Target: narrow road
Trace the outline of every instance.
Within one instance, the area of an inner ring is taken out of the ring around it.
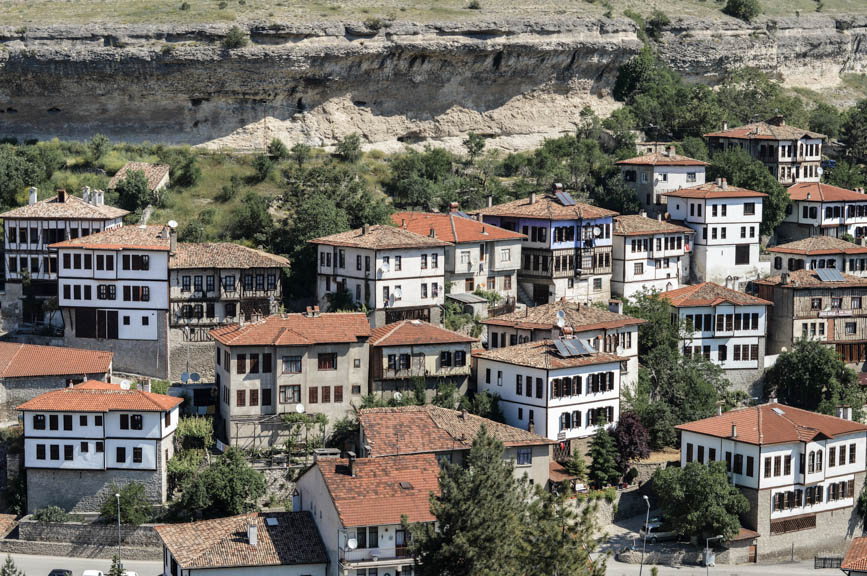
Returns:
[[[111,567],[111,561],[103,559],[73,558],[63,557],[52,557],[29,555],[13,554],[12,557],[18,569],[28,576],[45,576],[53,569],[65,569],[72,570],[74,576],[81,576],[82,572],[87,569],[100,570],[107,574]],[[125,569],[136,572],[138,576],[157,576],[162,574],[162,562],[128,561],[123,563]],[[0,565],[5,561],[5,555],[0,555]]]
[[[803,562],[790,562],[775,564],[718,565],[707,569],[702,566],[686,566],[680,567],[656,566],[659,576],[704,576],[708,573],[713,576],[838,576],[842,573],[837,569],[814,569],[812,560]],[[608,558],[606,576],[638,576],[640,567],[638,564],[627,564]],[[652,566],[645,565],[641,576],[650,576]]]

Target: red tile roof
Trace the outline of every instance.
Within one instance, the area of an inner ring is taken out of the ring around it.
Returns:
[[[794,288],[815,288],[819,287],[833,289],[837,288],[862,287],[867,286],[867,278],[863,278],[847,274],[841,274],[843,282],[824,281],[818,276],[818,271],[814,270],[803,269],[787,273],[787,281],[785,285]],[[783,274],[755,281],[755,284],[764,285],[783,285]]]
[[[841,570],[848,571],[863,572],[867,572],[867,537],[858,537],[853,539],[850,545],[841,565]]]
[[[488,434],[502,442],[506,447],[553,444],[553,441],[521,429],[467,413],[431,405],[360,409],[359,419],[364,435],[366,446],[370,446],[370,457],[379,457],[398,454],[430,453],[469,449],[482,426],[486,428]]]
[[[73,387],[50,391],[19,405],[16,409],[24,411],[97,412],[122,411],[133,411],[156,412],[168,411],[182,403],[183,399],[171,396],[136,390],[124,390],[118,385],[91,380]]]
[[[421,235],[429,235],[431,229],[435,229],[436,237],[453,243],[470,242],[483,242],[512,239],[517,240],[526,238],[523,234],[488,224],[453,213],[397,212],[391,216],[394,225],[401,226],[405,223],[405,229]]]
[[[287,258],[237,244],[225,242],[217,243],[178,243],[176,253],[172,255],[169,264],[169,269],[206,268],[235,268],[239,269],[262,268],[281,268],[290,266]]]
[[[128,173],[136,171],[143,172],[147,180],[147,186],[152,192],[157,187],[170,172],[170,166],[163,164],[155,164],[144,162],[136,162],[130,161],[125,164],[111,179],[108,186],[109,189],[114,189],[119,182],[125,179]]]
[[[566,316],[566,324],[574,329],[576,333],[601,329],[609,329],[642,324],[645,320],[622,314],[618,314],[609,310],[586,305],[560,300],[553,303],[530,307],[510,313],[484,319],[480,322],[487,325],[506,326],[521,329],[527,329],[552,330],[557,324],[557,313],[562,310]]]
[[[252,513],[190,523],[160,525],[153,527],[182,569],[200,569],[292,565],[323,564],[328,562],[327,553],[313,518],[309,512],[296,512]],[[255,547],[249,544],[247,530],[250,525],[257,525],[257,543]],[[276,519],[276,525],[268,525],[269,518],[272,524]]]
[[[216,341],[228,346],[307,346],[315,344],[356,342],[370,335],[370,327],[366,316],[362,313],[324,313],[317,316],[308,316],[304,314],[289,314],[268,316],[257,322],[241,325],[233,324],[213,329],[209,332]]]
[[[523,218],[537,218],[551,220],[570,220],[593,219],[617,216],[616,212],[589,204],[577,202],[573,205],[563,205],[554,195],[546,194],[537,194],[535,202],[531,202],[531,198],[524,198],[482,209],[477,212],[484,216],[497,216]]]
[[[763,445],[796,442],[807,442],[820,437],[833,438],[837,436],[855,432],[867,432],[867,425],[852,421],[804,410],[781,404],[767,404],[737,409],[713,417],[676,426],[677,429],[722,438],[732,438],[732,425],[736,426],[737,440],[748,444]]]
[[[596,352],[585,355],[564,357],[559,354],[552,340],[540,340],[502,348],[496,348],[485,351],[473,351],[473,357],[502,362],[520,366],[524,366],[550,370],[618,362],[626,359],[606,352]]]
[[[129,214],[128,210],[106,205],[95,205],[71,194],[67,194],[65,202],[60,202],[57,195],[37,202],[12,209],[0,215],[0,218],[9,219],[38,219],[61,220],[69,219],[92,220],[112,220]]]
[[[793,185],[787,189],[790,199],[794,201],[835,202],[867,202],[867,195],[852,190],[817,182],[801,182]]]
[[[752,197],[759,198],[767,196],[766,194],[743,188],[737,187],[723,183],[719,185],[715,182],[709,182],[701,185],[660,193],[665,196],[685,198],[710,199],[727,198],[747,198]]]
[[[49,376],[106,374],[110,372],[113,353],[108,351],[96,351],[62,347],[46,346],[6,342],[0,342],[0,378],[37,377]]]
[[[860,254],[867,253],[867,246],[862,246],[831,236],[815,236],[768,248],[768,251],[778,253],[807,255],[854,254]]]
[[[434,454],[419,454],[355,459],[356,476],[350,476],[349,460],[345,459],[321,459],[314,465],[321,473],[341,521],[344,527],[392,524],[400,524],[402,516],[406,516],[409,522],[433,522],[435,518],[430,510],[430,493],[439,494],[438,478],[440,467]]]
[[[165,226],[159,225],[143,225],[116,227],[102,232],[57,243],[51,245],[52,248],[79,248],[109,250],[138,249],[138,250],[169,251],[170,247],[169,229]]]
[[[705,134],[704,137],[717,137],[753,140],[751,139],[768,140],[795,140],[805,137],[817,139],[825,139],[826,135],[784,124],[773,119],[770,121],[752,123],[730,129]]]
[[[700,284],[684,286],[684,287],[661,293],[660,298],[668,299],[674,307],[696,307],[715,306],[725,303],[729,303],[740,306],[757,305],[773,305],[772,302],[741,292],[727,288],[711,282],[705,282]]]
[[[638,236],[654,234],[694,234],[695,232],[690,228],[678,225],[665,220],[649,218],[641,215],[621,215],[614,218],[614,234],[620,236]]]
[[[642,165],[665,166],[708,166],[707,162],[702,161],[678,154],[666,152],[655,152],[624,160],[618,161],[617,164],[624,165]]]
[[[418,320],[404,320],[399,322],[381,326],[371,331],[369,341],[371,346],[395,346],[458,343],[470,343],[478,341],[477,339]]]
[[[352,230],[310,240],[310,243],[371,249],[376,250],[389,250],[407,248],[443,247],[451,243],[426,235],[418,234],[398,227],[385,225],[375,225],[369,227],[366,232],[364,228]]]

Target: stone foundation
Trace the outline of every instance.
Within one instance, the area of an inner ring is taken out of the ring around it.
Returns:
[[[27,516],[19,521],[19,540],[25,541],[54,542],[78,545],[103,546],[107,543],[116,543],[118,535],[118,525],[112,524],[72,522],[58,523],[44,523],[33,520],[31,516]],[[152,525],[131,526],[120,525],[121,542],[125,546],[152,548],[158,548],[162,546],[161,540]]]
[[[189,373],[198,373],[201,377],[201,382],[213,382],[215,375],[215,346],[213,340],[205,342],[189,342]],[[183,329],[176,327],[169,329],[169,364],[170,368],[169,379],[176,382],[181,380],[181,373],[187,371],[187,354],[188,344],[185,339]]]

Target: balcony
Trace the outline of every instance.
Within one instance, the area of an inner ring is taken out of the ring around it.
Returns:
[[[342,565],[349,567],[358,567],[366,565],[397,565],[412,559],[412,556],[407,546],[396,546],[398,547],[361,548],[352,550],[347,548],[338,549],[339,560]]]

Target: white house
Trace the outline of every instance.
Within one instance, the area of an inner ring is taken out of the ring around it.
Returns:
[[[764,361],[766,345],[768,306],[773,306],[773,302],[708,282],[703,284],[685,286],[679,289],[661,293],[659,297],[669,301],[673,315],[693,328],[682,339],[682,350],[685,356],[700,355],[720,366],[729,380],[736,385],[748,390],[761,376],[765,367]]]
[[[826,268],[835,269],[854,276],[867,277],[867,247],[831,236],[812,236],[807,238],[767,248],[773,255],[772,271],[776,274],[786,271],[790,272],[803,269],[816,270]]]
[[[728,185],[723,178],[704,185],[665,193],[668,199],[668,211],[672,220],[681,223],[695,231],[692,259],[692,276],[700,282],[724,282],[739,279],[752,279],[768,273],[768,264],[759,262],[760,225],[762,220],[762,205],[765,194]]]
[[[784,240],[795,240],[815,236],[831,236],[841,238],[845,233],[857,239],[867,236],[867,197],[863,189],[850,190],[818,182],[796,183],[787,190],[792,203],[787,207],[785,217],[776,231],[778,238]]]
[[[160,525],[153,527],[163,542],[163,576],[226,576],[230,574],[244,576],[326,576],[327,557],[323,542],[311,512],[254,512],[249,514],[206,520],[197,522]]]
[[[678,288],[689,278],[691,247],[694,230],[660,219],[648,218],[643,215],[624,215],[616,217],[614,221],[614,236],[612,285],[612,295],[631,299],[635,294],[644,290],[666,291]]]
[[[0,297],[5,317],[9,318],[9,309],[15,309],[13,324],[6,329],[11,329],[22,323],[28,325],[51,321],[60,326],[61,317],[58,313],[49,319],[49,312],[42,309],[46,299],[57,296],[58,264],[56,250],[50,247],[54,243],[85,236],[122,225],[122,219],[129,211],[105,205],[103,201],[103,192],[85,187],[81,199],[60,188],[53,197],[38,200],[38,188],[30,188],[28,204],[0,214],[4,224],[5,272],[5,291]],[[22,281],[25,276],[30,279],[26,286]]]
[[[500,395],[500,406],[507,424],[534,432],[549,439],[564,442],[593,435],[600,426],[613,425],[618,421],[620,409],[621,365],[624,359],[614,354],[596,351],[591,342],[574,338],[562,338],[525,343],[475,354],[477,370],[477,386],[480,391],[486,391]]]
[[[683,188],[705,184],[705,173],[708,163],[677,154],[672,146],[664,151],[651,153],[617,162],[620,167],[622,177],[627,186],[634,190],[643,210],[653,217],[666,212],[666,202],[662,193]]]
[[[433,453],[399,455],[357,459],[350,452],[347,459],[321,458],[298,477],[292,510],[312,513],[325,545],[328,557],[328,576],[375,576],[387,574],[413,576],[414,561],[408,548],[409,535],[403,526],[404,518],[409,524],[436,522],[430,510],[430,496],[439,494],[438,480],[440,469],[437,457]]]
[[[316,292],[319,306],[328,310],[331,298],[340,291],[346,291],[357,306],[366,306],[370,313],[369,318],[372,327],[408,319],[417,319],[439,324],[445,293],[445,248],[451,244],[437,238],[435,227],[425,236],[395,226],[375,225],[312,240],[318,251],[317,283]]]
[[[451,243],[445,250],[445,281],[450,287],[450,294],[472,293],[477,289],[499,293],[506,301],[514,301],[517,294],[517,272],[520,267],[522,241],[527,238],[522,234],[480,222],[458,211],[454,204],[448,213],[399,212],[392,215],[394,224],[421,235],[429,235],[433,229],[437,238]]]
[[[742,526],[757,531],[760,537],[752,544],[758,561],[811,557],[819,553],[841,555],[860,520],[854,506],[864,482],[867,444],[867,426],[850,420],[816,413],[780,404],[772,403],[733,410],[714,417],[677,426],[681,436],[681,463],[725,461],[732,483],[740,488],[750,502],[750,509],[741,519]],[[839,415],[849,415],[850,409],[840,409]]]
[[[29,513],[52,504],[68,510],[85,511],[99,510],[111,483],[123,484],[135,480],[145,485],[147,498],[155,503],[166,502],[166,463],[174,453],[173,436],[178,423],[180,398],[152,393],[147,390],[132,390],[116,385],[91,380],[74,386],[45,393],[18,406],[22,416],[24,439],[24,466],[27,474],[28,494],[27,506]]]

